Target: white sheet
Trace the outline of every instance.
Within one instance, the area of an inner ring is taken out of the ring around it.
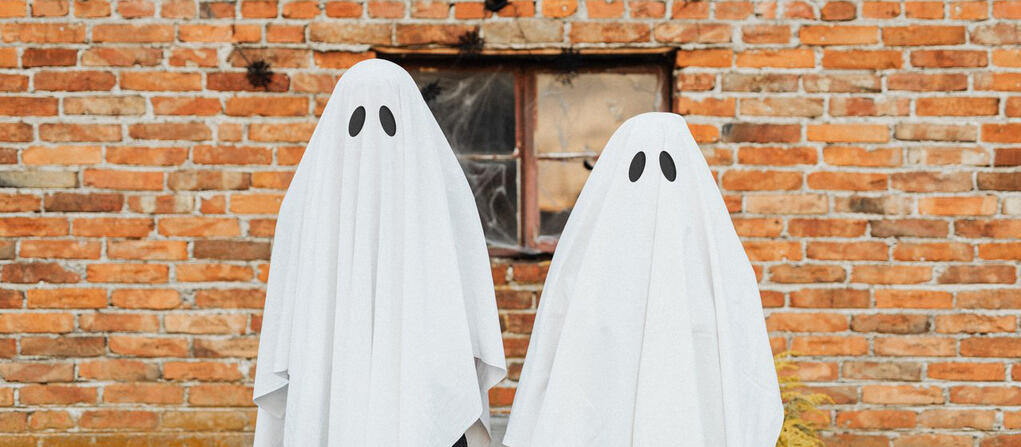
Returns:
[[[380,60],[361,62],[344,73],[326,106],[282,204],[276,228],[253,399],[259,407],[254,446],[451,447],[466,431],[470,447],[489,446],[488,390],[505,376],[506,369],[488,256],[477,208],[465,177],[439,127],[410,76],[396,64]]]
[[[709,169],[682,116],[666,113],[647,113],[628,120],[612,135],[584,188],[564,230],[549,270],[504,443],[511,447],[772,447],[778,437],[784,415],[755,276]]]

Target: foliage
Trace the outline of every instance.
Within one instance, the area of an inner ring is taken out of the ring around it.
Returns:
[[[785,352],[775,356],[774,360],[780,385],[781,395],[784,405],[785,418],[776,447],[823,447],[823,443],[817,430],[812,421],[804,419],[805,414],[815,411],[819,405],[833,402],[829,396],[824,394],[807,392],[802,382],[794,373],[798,368],[791,359],[792,352]]]

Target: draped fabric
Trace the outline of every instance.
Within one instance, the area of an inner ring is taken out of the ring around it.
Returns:
[[[667,113],[647,113],[628,120],[613,134],[585,185],[561,237],[548,274],[504,442],[509,447],[709,447],[773,447],[780,432],[783,410],[755,276],[706,162],[682,117]]]
[[[488,390],[505,376],[506,370],[488,256],[480,220],[468,183],[437,123],[408,73],[393,63],[369,59],[347,70],[333,91],[284,198],[276,227],[254,391],[258,414],[254,446],[450,447],[465,434],[469,447],[487,447],[490,440]]]

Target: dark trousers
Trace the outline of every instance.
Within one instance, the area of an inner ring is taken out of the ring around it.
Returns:
[[[467,441],[465,436],[462,436],[461,439],[456,442],[453,446],[454,447],[467,447]]]

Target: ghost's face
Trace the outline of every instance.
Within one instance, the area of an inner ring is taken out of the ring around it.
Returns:
[[[639,181],[645,172],[646,162],[646,154],[644,150],[639,150],[633,157],[631,161],[628,173],[629,180],[633,183]],[[672,183],[676,178],[677,173],[676,168],[673,158],[667,151],[664,150],[659,152],[658,156],[660,171],[665,179]]]
[[[396,135],[397,127],[395,116],[391,110],[387,105],[380,105],[378,109],[378,120],[371,120],[370,126],[375,124],[377,129],[382,130],[387,136],[392,137]],[[366,110],[364,106],[358,105],[350,114],[348,125],[348,133],[351,138],[356,137],[361,134],[366,124]]]
[[[607,242],[607,246],[621,248],[603,248],[612,263],[647,263],[653,251],[663,247],[675,247],[696,215],[693,199],[697,196],[695,182],[704,180],[705,174],[694,167],[701,154],[691,138],[684,120],[678,115],[663,113],[649,113],[633,117],[620,127],[607,144],[593,173],[585,186],[587,198],[575,208],[576,226],[590,228],[600,234],[579,236],[584,239],[599,239]]]

